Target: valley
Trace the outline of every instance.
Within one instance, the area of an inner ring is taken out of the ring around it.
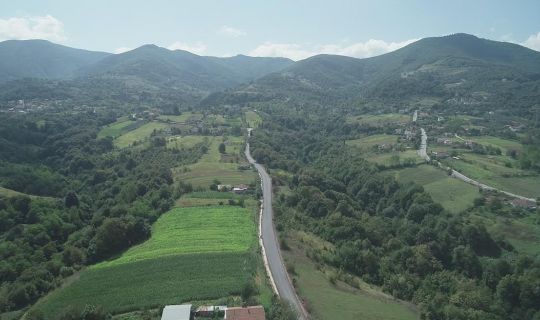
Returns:
[[[209,319],[195,312],[201,306],[258,307],[269,320],[318,319],[476,319],[536,319],[540,313],[539,296],[540,200],[539,53],[511,43],[493,41],[465,34],[420,39],[390,53],[362,59],[322,53],[302,60],[242,56],[212,57],[147,45],[116,54],[75,49],[40,40],[0,42],[0,160],[0,319],[51,320],[99,319],[159,320],[166,305],[191,304],[190,313],[196,319]],[[217,311],[211,316],[224,319]]]

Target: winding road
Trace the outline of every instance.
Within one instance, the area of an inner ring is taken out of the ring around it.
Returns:
[[[495,191],[500,192],[514,198],[525,200],[532,203],[537,203],[536,199],[523,196],[492,187],[470,178],[459,172],[449,167],[444,170],[451,170],[451,176],[455,178],[488,191]],[[421,141],[421,145],[418,151],[419,156],[428,162],[430,161],[430,157],[427,154],[427,135],[424,129],[421,127],[421,135],[422,133]],[[463,141],[466,140],[456,134],[455,133],[455,137]],[[439,161],[438,165],[442,168],[442,165]]]
[[[262,214],[260,224],[260,238],[262,246],[263,256],[267,270],[273,287],[277,294],[283,299],[291,304],[297,312],[300,320],[305,320],[309,319],[308,315],[296,293],[285,267],[281,253],[273,221],[272,198],[272,182],[270,177],[263,166],[255,161],[250,154],[250,150],[249,143],[247,143],[245,153],[247,159],[257,170],[261,179],[261,183],[263,195],[262,208]]]
[[[427,162],[431,161],[430,160],[430,158],[428,154],[427,153],[427,136],[426,132],[422,127],[421,130],[421,143],[420,147],[418,151],[418,155],[422,158]]]

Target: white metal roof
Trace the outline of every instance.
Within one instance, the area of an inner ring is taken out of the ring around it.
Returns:
[[[188,320],[190,319],[191,311],[191,304],[186,304],[184,305],[169,305],[164,308],[161,318],[161,320]]]

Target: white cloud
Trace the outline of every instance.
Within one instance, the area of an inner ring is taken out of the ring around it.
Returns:
[[[328,44],[315,46],[286,43],[277,43],[267,42],[259,46],[250,52],[249,55],[256,56],[281,57],[287,57],[293,60],[299,60],[319,54],[333,54],[349,56],[359,58],[366,58],[382,54],[396,50],[418,40],[419,39],[412,39],[400,42],[388,42],[381,40],[370,39],[369,41],[350,44]]]
[[[167,49],[172,50],[184,50],[198,55],[202,55],[206,53],[207,47],[206,45],[201,42],[198,42],[194,44],[190,44],[181,42],[175,42],[173,43],[167,47]]]
[[[520,45],[522,45],[534,50],[539,51],[540,51],[540,32],[536,33],[538,34],[534,34],[530,36],[529,36],[527,40]]]
[[[298,44],[282,43],[278,43],[266,42],[249,52],[249,56],[270,57],[285,57],[289,58],[293,60],[300,60],[316,54],[312,52],[303,48]]]
[[[120,47],[114,50],[115,55],[116,54],[118,54],[133,50],[133,48],[129,47]]]
[[[225,26],[221,26],[216,33],[230,37],[239,37],[247,35],[248,34],[244,31],[230,26],[223,25]]]
[[[46,16],[20,17],[13,17],[5,19],[0,19],[0,40],[16,39],[20,40],[35,39],[43,39],[55,42],[62,42],[66,40],[63,23],[51,15],[44,15]]]

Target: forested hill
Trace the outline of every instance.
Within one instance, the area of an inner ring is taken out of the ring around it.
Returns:
[[[79,75],[102,76],[137,79],[158,86],[170,86],[183,87],[187,89],[209,92],[237,86],[245,82],[250,81],[269,73],[279,71],[292,63],[292,61],[284,58],[261,58],[238,56],[229,58],[207,57],[201,56],[182,50],[170,50],[153,45],[145,45],[136,49],[120,54],[110,56],[81,70]]]
[[[481,101],[490,103],[507,99],[507,95],[511,93],[514,100],[532,94],[537,98],[540,75],[540,53],[515,44],[488,40],[465,34],[455,34],[442,37],[425,38],[393,52],[372,58],[362,59],[332,55],[319,55],[298,62],[283,71],[267,75],[254,83],[238,89],[233,95],[271,98],[284,97],[300,100],[310,99],[313,103],[344,101],[355,101],[362,99],[396,101],[402,102],[406,99],[417,101],[427,97],[434,97],[442,101],[457,97],[468,99],[479,95]]]
[[[76,71],[83,67],[96,62],[111,54],[110,53],[90,51],[72,48],[56,44],[43,40],[9,40],[0,43],[0,82],[24,78],[36,78],[59,79],[72,77]]]

